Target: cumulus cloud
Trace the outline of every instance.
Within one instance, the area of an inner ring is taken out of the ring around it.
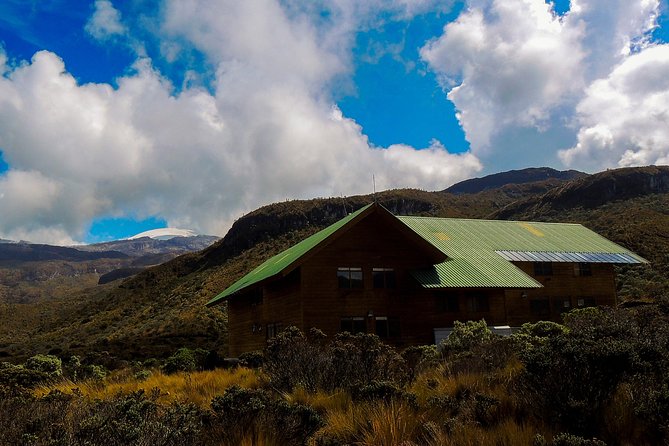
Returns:
[[[458,116],[474,153],[484,156],[496,156],[509,149],[513,142],[504,140],[503,135],[513,128],[531,128],[540,133],[555,127],[569,128],[575,105],[583,98],[585,89],[594,81],[609,74],[613,68],[649,45],[648,32],[654,28],[660,0],[572,0],[570,10],[563,16],[558,16],[544,0],[470,0],[458,19],[446,25],[442,35],[426,44],[421,51],[422,57],[438,75],[442,86],[457,109]],[[546,141],[544,151],[556,149]]]
[[[580,128],[576,145],[559,153],[565,165],[586,165],[594,168],[656,164],[669,164],[669,45],[665,44],[650,47],[628,57],[605,78],[593,82],[586,91],[586,96],[579,104],[577,109]]]
[[[121,21],[121,14],[113,5],[111,1],[107,0],[96,0],[94,4],[94,12],[85,25],[85,31],[90,35],[97,40],[104,41],[117,36],[123,35],[128,31]]]
[[[138,60],[130,73],[116,79],[117,88],[106,84],[78,84],[57,55],[47,51],[36,53],[31,62],[5,69],[0,81],[0,146],[12,169],[0,180],[0,233],[1,237],[55,242],[82,237],[90,220],[97,216],[160,216],[173,226],[188,227],[210,234],[224,234],[234,218],[261,205],[282,199],[369,193],[372,173],[382,188],[403,187],[441,189],[478,171],[482,166],[473,154],[450,155],[437,141],[423,151],[399,144],[385,149],[370,146],[358,123],[342,115],[330,98],[329,86],[335,77],[347,72],[350,35],[337,36],[334,24],[327,33],[317,29],[309,15],[290,14],[277,2],[193,2],[183,1],[168,2],[161,11],[161,39],[177,51],[187,45],[201,51],[216,70],[211,90],[189,87],[177,91],[146,57]]]
[[[426,45],[421,51],[422,56],[441,77],[442,85],[448,90],[448,97],[458,108],[458,117],[474,150],[483,150],[489,146],[491,138],[499,129],[512,124],[535,125],[546,119],[549,107],[561,101],[567,95],[578,90],[582,84],[580,68],[584,55],[578,44],[582,30],[565,27],[562,21],[543,0],[495,0],[479,7],[471,7],[455,21],[447,25],[442,36]]]

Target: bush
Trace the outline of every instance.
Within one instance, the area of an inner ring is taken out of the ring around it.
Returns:
[[[24,366],[26,369],[47,374],[49,377],[54,378],[62,376],[63,371],[62,368],[62,360],[52,355],[43,355],[39,354],[30,358],[25,362]]]
[[[379,400],[388,403],[392,400],[402,400],[414,405],[416,404],[416,395],[406,391],[393,382],[383,381],[373,381],[360,387],[352,389],[352,397],[356,400],[372,401]]]
[[[53,381],[53,377],[46,372],[28,369],[21,365],[16,365],[5,362],[0,362],[0,384],[1,386],[30,388]]]
[[[493,338],[493,334],[489,329],[484,319],[478,321],[469,321],[465,322],[455,321],[453,330],[446,339],[441,342],[440,347],[448,353],[455,352],[462,352],[470,350],[475,347],[483,344],[489,341]]]
[[[396,383],[403,383],[407,381],[408,375],[404,360],[392,347],[382,342],[378,336],[364,333],[353,335],[347,332],[337,334],[330,343],[325,343],[325,336],[318,330],[312,330],[308,339],[297,327],[289,327],[269,342],[264,355],[265,359],[263,370],[267,375],[275,388],[287,391],[300,387],[311,392],[318,390],[331,391],[338,389],[349,389],[363,385],[372,381],[388,381]]]
[[[409,375],[409,380],[412,381],[423,371],[435,366],[440,361],[441,356],[436,345],[422,345],[420,346],[412,346],[405,349],[401,354],[402,357],[407,367],[407,371]]]
[[[244,367],[256,369],[262,366],[264,362],[264,354],[260,351],[254,351],[250,352],[245,352],[239,356],[239,365]]]
[[[610,400],[622,379],[632,368],[635,361],[635,351],[632,341],[635,337],[633,324],[612,313],[593,308],[572,313],[568,321],[570,330],[550,337],[543,343],[521,353],[521,360],[525,366],[519,381],[527,405],[539,410],[553,422],[577,434],[594,435],[597,426],[601,424],[602,411]]]
[[[303,444],[324,424],[322,419],[313,408],[303,405],[274,400],[268,391],[260,389],[245,389],[235,385],[229,388],[223,395],[212,400],[211,406],[218,422],[222,427],[221,431],[226,444],[241,444],[243,439],[251,438],[253,445],[258,438],[272,438],[276,444]]]
[[[210,362],[216,362],[211,353],[203,349],[196,349],[194,350],[184,347],[177,350],[173,355],[166,359],[166,360],[162,367],[163,372],[167,374],[171,374],[179,372],[192,372],[198,370],[203,370],[210,367]]]

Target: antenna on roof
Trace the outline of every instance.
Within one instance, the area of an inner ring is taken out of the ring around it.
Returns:
[[[376,202],[377,200],[376,197],[375,179],[375,175],[373,173],[372,177],[373,183],[373,202],[377,203]]]
[[[341,195],[341,198],[344,210],[344,216],[350,215],[348,213],[345,199],[343,195]]]

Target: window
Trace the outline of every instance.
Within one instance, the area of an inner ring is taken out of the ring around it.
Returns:
[[[485,312],[489,311],[489,300],[487,295],[482,295],[470,294],[466,296],[467,305],[467,309],[471,312]]]
[[[352,334],[359,333],[366,333],[366,322],[364,317],[342,317],[340,323],[340,331],[346,331]]]
[[[570,311],[571,307],[571,303],[570,299],[566,298],[559,298],[554,300],[554,306],[555,312],[559,314]]]
[[[577,305],[579,308],[588,307],[592,307],[596,306],[596,302],[595,298],[589,297],[579,297],[577,300]]]
[[[550,311],[549,299],[534,299],[530,301],[530,309],[533,315],[549,315]]]
[[[399,318],[391,317],[375,317],[376,327],[376,333],[379,337],[384,338],[396,338],[400,337],[400,325]]]
[[[393,268],[372,268],[373,284],[374,287],[379,289],[384,288],[388,288],[392,289],[396,287],[396,277],[395,272]]]
[[[436,303],[436,307],[438,312],[459,312],[459,297],[457,293],[452,293],[443,292],[435,294]]]
[[[341,289],[358,289],[363,288],[363,277],[362,268],[356,267],[339,267],[337,270],[337,275],[339,287]]]
[[[552,276],[553,274],[552,263],[550,262],[534,262],[533,267],[534,265],[534,275],[537,276]]]
[[[267,339],[271,339],[275,337],[276,335],[280,333],[283,327],[282,323],[278,322],[274,322],[276,323],[270,323],[266,325],[266,337]]]
[[[591,264],[589,263],[582,262],[574,265],[575,273],[576,276],[592,276],[592,271]]]
[[[260,305],[263,303],[263,294],[261,288],[250,293],[249,301],[251,306],[255,306]]]

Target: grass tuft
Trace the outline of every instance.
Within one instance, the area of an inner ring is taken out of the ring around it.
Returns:
[[[159,403],[169,404],[173,402],[192,403],[202,408],[208,408],[213,397],[223,394],[227,388],[233,385],[238,385],[244,388],[258,388],[260,384],[260,379],[257,371],[240,367],[232,370],[222,369],[188,373],[177,373],[168,375],[156,370],[147,378],[143,380],[139,380],[132,376],[126,375],[122,377],[112,375],[102,381],[87,381],[75,383],[71,381],[63,381],[53,385],[40,387],[35,390],[35,396],[44,396],[55,389],[66,394],[78,393],[90,399],[109,400],[120,394],[128,394],[141,390],[148,393],[154,389],[160,389]]]

